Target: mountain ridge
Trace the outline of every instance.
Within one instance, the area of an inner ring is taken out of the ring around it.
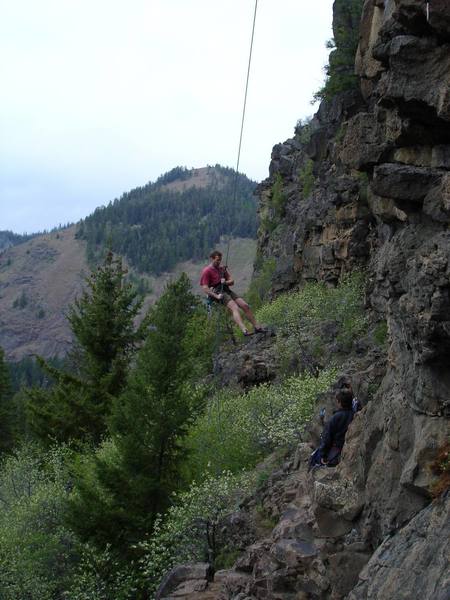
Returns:
[[[80,293],[86,276],[95,265],[95,259],[101,259],[104,246],[99,247],[97,255],[88,260],[88,244],[79,233],[80,223],[32,237],[0,252],[0,346],[4,348],[7,358],[14,361],[33,354],[39,354],[47,358],[63,356],[70,347],[71,335],[65,316],[68,307]],[[129,278],[145,294],[145,308],[154,302],[162,292],[166,283],[183,271],[187,272],[194,289],[198,289],[198,280],[201,266],[207,262],[210,246],[200,259],[191,260],[192,256],[172,263],[170,269],[161,269],[158,274],[141,272],[135,268],[125,256],[124,265],[129,271]],[[185,191],[201,189],[204,198],[216,172],[215,166],[189,170],[179,167],[163,175],[155,182],[147,185],[165,189],[165,193],[182,200]],[[255,252],[255,240],[237,236],[231,239],[230,259],[240,292],[244,292],[250,282]],[[215,179],[217,185],[229,184],[230,174],[221,175],[222,170]],[[228,238],[219,235],[216,245],[225,252],[228,246]]]

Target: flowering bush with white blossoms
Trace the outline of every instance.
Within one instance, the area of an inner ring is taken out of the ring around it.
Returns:
[[[194,561],[213,561],[219,550],[218,543],[217,528],[222,519],[235,510],[241,501],[254,487],[254,476],[246,473],[235,474],[225,471],[217,476],[208,475],[199,483],[193,482],[187,492],[177,494],[174,498],[174,503],[164,517],[158,515],[152,533],[148,540],[137,546],[144,553],[140,563],[142,576],[146,583],[146,588],[150,594],[154,594],[162,578],[174,565]]]
[[[4,600],[16,600],[21,597],[31,600],[53,600],[64,588],[73,566],[77,560],[75,549],[75,536],[64,524],[65,503],[68,493],[67,483],[68,479],[65,464],[69,449],[63,446],[53,448],[43,455],[37,446],[27,445],[19,449],[13,454],[4,458],[0,471],[0,597]]]
[[[364,274],[360,272],[355,272],[343,278],[337,287],[330,287],[321,282],[309,282],[299,292],[292,292],[281,295],[269,304],[265,305],[257,311],[257,319],[261,322],[278,327],[283,332],[287,333],[298,328],[299,324],[309,328],[327,322],[335,322],[340,330],[338,335],[348,337],[354,336],[361,332],[366,323],[363,309],[364,295]]]
[[[307,374],[288,378],[280,384],[263,384],[250,390],[245,395],[228,390],[221,391],[212,399],[206,413],[199,417],[191,428],[187,442],[189,453],[188,463],[194,476],[205,471],[217,474],[224,469],[229,469],[235,472],[243,468],[252,468],[261,459],[279,446],[290,446],[299,441],[305,426],[312,416],[316,399],[319,394],[329,389],[336,377],[336,369],[329,369],[321,372],[317,377]]]

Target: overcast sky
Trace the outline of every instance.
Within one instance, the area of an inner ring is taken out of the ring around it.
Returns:
[[[81,218],[134,187],[143,185],[176,166],[199,167],[214,163],[235,167],[254,6],[253,0],[0,0],[0,228],[19,232],[41,230]],[[324,44],[331,36],[332,0],[259,0],[240,171],[259,181],[267,177],[272,145],[291,137],[296,121],[315,112],[310,103],[313,94],[321,85],[328,52]]]

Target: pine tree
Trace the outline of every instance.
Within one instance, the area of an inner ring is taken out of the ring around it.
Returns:
[[[0,453],[11,449],[13,444],[13,417],[14,419],[12,404],[12,390],[10,376],[8,368],[4,358],[4,351],[0,346]]]
[[[168,285],[163,295],[149,313],[150,332],[139,354],[125,391],[114,403],[113,411],[109,421],[112,445],[82,466],[76,486],[78,491],[72,506],[73,524],[83,536],[94,540],[100,545],[108,542],[121,552],[150,529],[156,514],[168,506],[170,494],[180,485],[178,468],[181,457],[181,442],[199,397],[186,385],[188,368],[183,342],[190,318],[195,312],[198,301],[191,292],[188,278],[183,274],[178,281]]]
[[[136,293],[124,280],[125,272],[119,259],[108,253],[103,264],[87,278],[87,287],[69,311],[68,318],[76,341],[72,359],[76,366],[76,374],[71,374],[53,367],[41,358],[39,363],[57,383],[49,390],[34,388],[29,393],[30,399],[28,409],[31,428],[40,439],[64,441],[73,438],[91,438],[96,444],[105,431],[107,417],[111,411],[112,400],[120,395],[125,385],[128,368],[137,344],[144,336],[145,321],[136,329],[134,322],[141,306]]]

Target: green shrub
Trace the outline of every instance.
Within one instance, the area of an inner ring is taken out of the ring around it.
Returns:
[[[217,570],[226,569],[230,569],[234,564],[238,558],[241,553],[239,549],[226,547],[220,551],[216,558],[215,563],[215,569]]]
[[[22,291],[19,297],[14,300],[13,304],[13,308],[16,308],[23,309],[28,305],[29,301],[29,300],[25,292],[26,291]]]
[[[311,140],[312,129],[311,125],[312,117],[310,116],[303,119],[298,119],[295,129],[295,133],[301,143],[305,145]]]
[[[262,532],[265,538],[274,528],[278,522],[274,516],[270,515],[268,511],[260,504],[256,508],[254,513],[255,523],[258,529]]]
[[[68,494],[67,487],[68,478],[65,463],[68,450],[64,448],[55,448],[43,456],[36,447],[26,446],[4,460],[0,473],[0,496],[2,500],[0,515],[0,575],[2,600],[53,600],[61,595],[68,583],[71,571],[77,561],[76,542],[74,534],[64,525],[65,503]]]
[[[271,288],[272,277],[275,271],[276,266],[276,262],[274,258],[264,260],[260,266],[259,272],[252,280],[248,292],[246,296],[249,303],[254,311],[261,307],[264,302],[266,301]]]
[[[188,454],[186,468],[193,479],[203,472],[217,474],[224,470],[236,472],[243,468],[252,468],[265,456],[272,452],[275,448],[295,444],[300,438],[306,423],[311,417],[317,395],[330,387],[336,375],[335,371],[331,369],[321,373],[318,377],[307,375],[289,378],[279,385],[273,384],[263,384],[243,394],[229,390],[220,391],[212,398],[205,414],[198,417],[192,426],[186,442]]]
[[[259,321],[278,329],[277,350],[282,371],[287,372],[295,372],[299,370],[295,364],[295,358],[299,357],[303,366],[313,373],[317,370],[317,361],[325,351],[326,345],[323,339],[323,331],[330,324],[335,332],[336,341],[341,345],[343,351],[348,350],[357,336],[366,329],[367,323],[364,308],[364,277],[362,273],[355,272],[344,278],[337,287],[331,287],[319,282],[311,282],[305,285],[302,290],[281,295],[269,304],[265,305],[256,311],[256,317]]]
[[[327,47],[332,50],[329,57],[329,63],[325,68],[326,79],[323,87],[314,94],[314,101],[324,100],[330,100],[337,94],[345,90],[357,88],[359,80],[354,71],[355,58],[359,40],[359,27],[364,0],[335,0],[335,14],[340,14],[341,22],[334,27],[334,38],[327,42]]]
[[[267,231],[270,235],[276,229],[279,224],[275,219],[271,219],[269,216],[265,215],[260,218],[259,225],[259,229],[263,231]]]
[[[380,321],[375,328],[373,334],[373,338],[377,345],[381,346],[385,346],[387,341],[388,331],[387,321]]]
[[[89,544],[84,544],[80,549],[80,556],[79,563],[71,577],[69,586],[65,591],[65,599],[70,600],[137,600],[143,597],[138,589],[139,577],[135,570],[130,566],[125,566],[118,561],[108,546],[101,551]]]
[[[285,210],[286,198],[283,192],[283,180],[281,174],[277,172],[275,179],[275,181],[272,187],[271,200],[271,205],[275,212],[276,217],[280,218],[284,216]]]
[[[308,198],[314,188],[315,178],[313,172],[313,168],[314,164],[311,159],[307,159],[302,167],[299,172],[299,178],[302,189],[302,193],[304,198]]]
[[[261,322],[281,328],[283,332],[289,334],[290,330],[296,330],[299,324],[314,326],[326,322],[335,322],[339,325],[341,338],[350,338],[361,332],[366,324],[366,320],[363,306],[364,296],[364,274],[360,272],[355,272],[343,278],[337,287],[331,287],[321,282],[311,282],[306,284],[301,291],[288,293],[281,295],[272,302],[260,308],[256,313],[257,319]]]
[[[334,137],[335,143],[340,144],[343,140],[346,134],[347,127],[347,123],[346,122],[342,123],[341,123]]]
[[[247,474],[233,475],[227,471],[215,477],[208,475],[202,479],[201,483],[193,483],[188,491],[174,496],[174,504],[168,511],[165,517],[157,517],[151,537],[137,546],[144,553],[140,563],[142,578],[151,596],[155,592],[164,574],[176,564],[211,560],[214,564],[216,557],[228,547],[228,554],[232,550],[218,534],[218,527],[222,519],[235,510],[244,496],[254,488],[253,478]]]

